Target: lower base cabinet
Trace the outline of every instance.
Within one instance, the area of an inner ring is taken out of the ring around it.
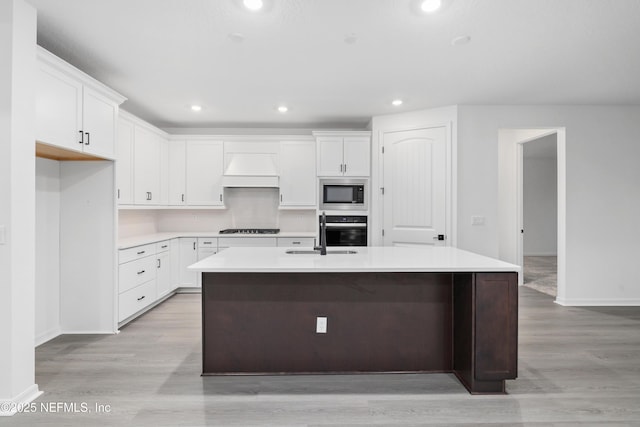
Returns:
[[[119,312],[118,321],[121,322],[136,313],[142,310],[151,304],[156,301],[157,297],[155,281],[149,281],[139,286],[129,290],[119,295]]]

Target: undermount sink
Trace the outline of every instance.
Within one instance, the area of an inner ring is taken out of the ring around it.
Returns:
[[[286,252],[284,253],[291,254],[304,254],[308,255],[313,254],[320,254],[320,250],[286,250]],[[349,250],[327,250],[327,255],[330,254],[357,254],[357,251]]]

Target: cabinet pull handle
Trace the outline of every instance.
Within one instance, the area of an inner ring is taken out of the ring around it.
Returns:
[[[280,198],[281,203],[283,200],[283,196],[281,193]]]
[[[87,140],[85,144],[86,145],[90,145],[90,134],[89,132],[85,132],[86,138],[87,136]]]
[[[84,144],[84,132],[81,130],[79,130],[80,136],[81,137],[79,142],[80,144]]]
[[[149,196],[150,196],[149,200],[152,200],[152,192],[149,192]]]
[[[340,164],[340,171],[342,174],[343,170],[343,164]]]
[[[196,244],[194,241],[193,246],[193,250],[196,250]]]
[[[348,172],[347,171],[347,166],[348,165],[344,164],[344,173]]]
[[[147,251],[141,251],[137,252],[137,255],[140,255],[145,253]]]
[[[117,198],[120,199],[120,189],[118,189],[117,192]]]
[[[212,244],[212,242],[203,242],[203,244],[208,245]]]
[[[137,274],[140,275],[145,273],[145,270],[141,270],[143,271],[138,271]]]
[[[183,193],[181,197],[182,201],[183,203],[185,201],[185,197]]]
[[[161,268],[161,259],[157,259],[157,268]]]
[[[168,247],[168,245],[162,245],[161,248],[163,248],[163,249]]]
[[[292,244],[295,245],[299,245],[302,243],[299,241],[293,241]]]
[[[139,298],[137,298],[137,301],[140,301],[146,297],[144,295]]]
[[[223,199],[222,194],[219,195],[219,200],[222,201]]]

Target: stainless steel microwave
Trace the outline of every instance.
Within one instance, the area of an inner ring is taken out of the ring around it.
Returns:
[[[367,181],[362,179],[321,179],[319,188],[320,200],[319,206],[320,210],[358,210],[362,211],[367,210],[368,200]]]

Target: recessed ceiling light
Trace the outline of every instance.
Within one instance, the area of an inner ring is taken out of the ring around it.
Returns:
[[[394,106],[399,106],[403,104],[403,101],[400,99],[397,99],[393,100],[391,104]]]
[[[288,107],[283,105],[279,106],[278,105],[277,109],[280,113],[284,113],[288,112]]]
[[[243,0],[243,3],[246,8],[252,11],[257,11],[263,8],[263,0]]]
[[[347,44],[354,44],[357,42],[358,38],[356,34],[354,33],[350,33],[345,36],[344,41]]]
[[[191,105],[191,110],[195,112],[200,112],[202,110],[202,106],[198,105]]]
[[[454,46],[459,46],[467,44],[470,42],[471,38],[470,36],[460,36],[452,39],[451,44]]]
[[[421,10],[426,13],[432,13],[441,8],[442,2],[441,0],[423,0],[421,3]]]

